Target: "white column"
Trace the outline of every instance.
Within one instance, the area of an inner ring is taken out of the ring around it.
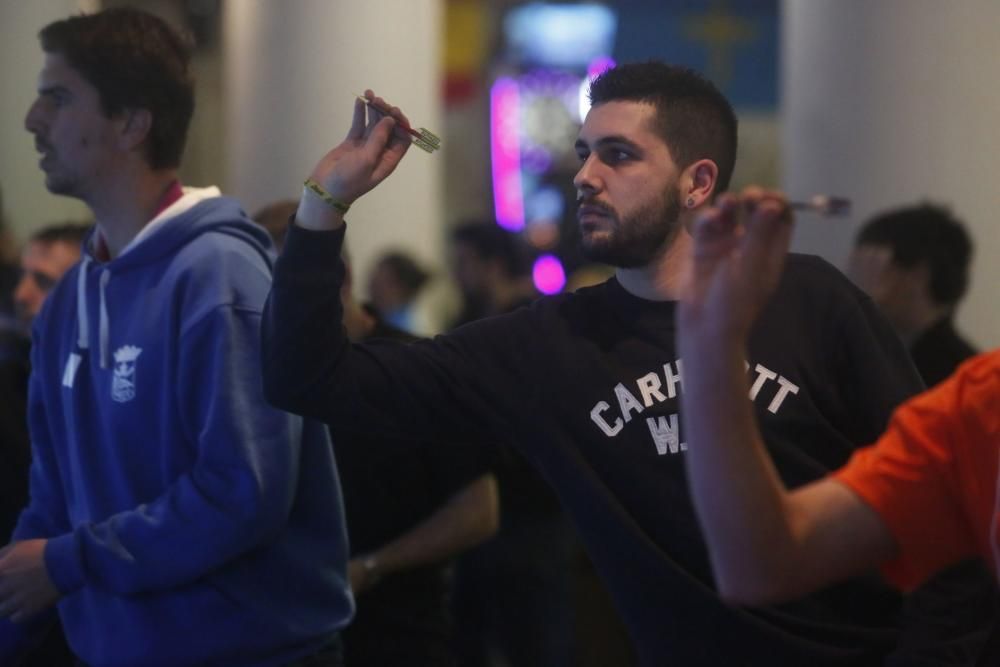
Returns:
[[[232,0],[224,4],[224,92],[227,161],[226,189],[241,200],[249,212],[275,199],[300,196],[302,181],[322,155],[344,137],[350,124],[354,97],[369,87],[403,109],[414,124],[441,134],[441,78],[439,70],[442,15],[441,0],[379,0],[371,3],[346,0],[296,0],[292,1]],[[428,154],[413,147],[398,170],[376,190],[358,201],[348,215],[349,243],[359,280],[366,272],[375,254],[389,245],[406,248],[427,264],[440,258],[443,223],[441,193],[442,153]]]
[[[1000,2],[993,0],[785,0],[783,8],[782,135],[783,187],[796,196],[827,192],[849,196],[855,203],[851,223],[800,217],[795,249],[820,254],[842,266],[858,225],[873,213],[884,209],[929,199],[947,205],[966,222],[977,243],[971,290],[959,312],[959,325],[982,347],[1000,346],[1000,261],[1000,156]]]

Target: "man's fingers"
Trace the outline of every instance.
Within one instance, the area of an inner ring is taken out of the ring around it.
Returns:
[[[738,237],[737,220],[737,210],[738,202],[732,198],[720,198],[716,205],[707,209],[696,219],[693,233],[695,244],[694,252],[696,260],[714,258],[726,253],[732,248],[733,241]]]
[[[756,200],[753,213],[749,217],[742,251],[748,272],[756,275],[768,282],[777,280],[789,248],[792,233],[791,216],[787,203],[783,198],[772,193],[762,193]]]
[[[363,137],[365,129],[366,113],[365,109],[366,105],[362,100],[355,98],[354,103],[352,122],[348,135],[348,139],[358,140]]]
[[[384,151],[391,137],[396,124],[396,120],[390,116],[385,116],[376,124],[371,129],[366,140],[365,150],[370,152],[372,157],[377,161],[378,156]]]
[[[726,200],[720,200],[717,205],[709,208],[696,219],[693,232],[694,244],[691,278],[692,283],[688,285],[689,295],[693,302],[700,302],[714,281],[716,274],[726,266],[739,242],[739,232],[733,202]]]
[[[766,193],[755,199],[753,212],[748,218],[748,243],[770,243],[777,235],[786,236],[785,232],[790,232],[791,213],[785,200],[777,195]]]
[[[411,126],[407,116],[403,113],[399,107],[393,106],[390,110],[390,115],[397,120],[397,133],[409,140],[409,134],[404,130],[411,128]]]

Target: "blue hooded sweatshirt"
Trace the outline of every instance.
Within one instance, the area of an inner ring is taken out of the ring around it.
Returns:
[[[33,451],[30,503],[20,517],[13,539],[48,538],[44,562],[62,597],[58,607],[70,645],[81,659],[94,667],[270,666],[284,664],[316,651],[350,620],[354,607],[345,576],[348,548],[336,467],[324,426],[271,408],[262,397],[258,328],[271,277],[270,242],[264,230],[250,222],[234,200],[201,193],[189,193],[147,227],[141,236],[111,262],[97,262],[89,248],[49,297],[35,326],[29,414]]]

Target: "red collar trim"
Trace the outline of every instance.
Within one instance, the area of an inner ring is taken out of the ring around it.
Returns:
[[[179,180],[174,179],[171,183],[162,197],[151,219],[156,217],[183,196],[183,191]]]

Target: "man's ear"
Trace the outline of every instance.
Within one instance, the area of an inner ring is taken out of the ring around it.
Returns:
[[[123,122],[121,126],[120,137],[122,147],[128,150],[133,150],[146,140],[151,130],[152,120],[152,114],[148,109],[140,108],[129,108],[122,112]]]
[[[719,169],[714,161],[707,159],[699,159],[684,169],[680,180],[681,186],[682,204],[685,208],[693,209],[711,201],[713,191],[718,179]]]

